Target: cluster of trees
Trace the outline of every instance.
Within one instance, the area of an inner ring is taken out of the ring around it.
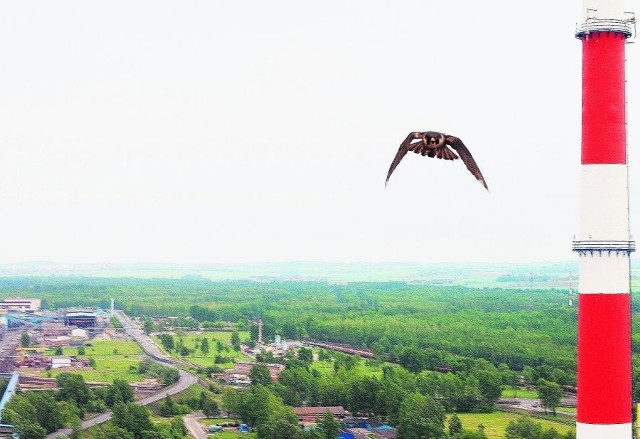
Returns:
[[[217,401],[210,396],[207,392],[202,391],[198,398],[187,399],[181,402],[175,402],[170,395],[166,395],[163,401],[159,405],[158,410],[160,415],[164,417],[171,417],[190,413],[194,410],[201,410],[208,417],[216,417],[220,415],[220,409]]]
[[[240,392],[228,387],[223,391],[222,404],[225,410],[238,416],[246,423],[254,427],[259,439],[335,439],[339,426],[332,415],[324,416],[319,422],[320,430],[304,431],[299,427],[297,418],[290,407],[284,404],[283,399],[263,385],[254,385],[249,392]]]
[[[151,412],[145,407],[132,402],[115,404],[112,410],[113,414],[112,421],[93,434],[93,439],[184,439],[187,434],[187,430],[180,416],[172,418],[169,423],[154,423],[151,418]]]
[[[353,413],[374,416],[395,425],[400,425],[403,403],[408,394],[417,394],[438,402],[437,407],[442,411],[476,411],[489,410],[500,396],[501,388],[501,380],[499,372],[489,363],[484,360],[477,360],[475,367],[470,373],[458,374],[423,371],[416,374],[398,366],[385,366],[381,377],[363,374],[357,367],[347,369],[341,365],[331,373],[322,375],[315,370],[311,370],[301,362],[291,363],[279,376],[278,382],[271,382],[268,369],[262,365],[257,365],[251,370],[250,377],[254,386],[259,386],[262,392],[268,392],[279,401],[289,406],[299,406],[304,404],[312,406],[343,406]],[[251,408],[253,401],[243,394],[227,390],[223,398],[223,406],[242,417],[245,422],[253,424],[255,413]]]
[[[169,385],[175,383],[179,378],[179,372],[176,368],[165,366],[154,361],[149,358],[145,358],[139,362],[138,370],[140,374],[156,378],[165,385]]]
[[[6,406],[2,414],[3,422],[16,426],[16,430],[22,439],[43,439],[47,434],[64,427],[71,427],[77,432],[86,412],[103,412],[119,403],[131,402],[134,398],[134,393],[126,381],[116,379],[112,384],[105,388],[89,389],[81,374],[62,373],[56,378],[59,392],[41,391],[28,391],[15,394]]]
[[[72,437],[80,437],[80,425],[87,412],[101,413],[109,409],[113,411],[113,421],[96,433],[95,439],[182,439],[187,433],[181,418],[173,418],[169,424],[153,424],[149,410],[134,403],[134,392],[125,380],[115,379],[111,385],[101,388],[89,388],[82,375],[64,372],[55,377],[60,391],[31,391],[16,393],[2,412],[3,422],[13,424],[22,439],[43,439],[47,434],[67,426],[73,429]],[[203,391],[199,398],[187,406],[175,403],[168,396],[160,405],[160,412],[163,416],[172,417],[190,412],[194,409],[201,409],[210,416],[219,415],[219,408],[216,401]],[[147,359],[139,365],[149,373],[153,369],[162,377],[167,371],[177,374],[177,370],[152,363]]]
[[[563,434],[558,433],[553,427],[546,429],[544,429],[540,423],[534,422],[531,418],[523,416],[512,422],[511,420],[505,431],[505,439],[576,439],[575,430],[570,430]]]
[[[30,439],[42,439],[48,434],[61,428],[65,425],[79,424],[79,417],[80,411],[75,404],[58,400],[53,392],[31,392],[17,393],[5,407],[2,414],[3,423],[15,425],[15,430],[21,438]]]
[[[333,430],[323,425],[320,432],[301,432],[297,426],[297,421],[291,412],[290,406],[298,406],[302,404],[328,406],[342,405],[354,413],[376,417],[397,426],[399,439],[418,439],[426,437],[437,439],[486,439],[482,426],[476,431],[464,429],[459,418],[454,414],[445,427],[445,412],[475,410],[488,407],[488,401],[484,400],[479,391],[478,378],[465,377],[476,383],[472,390],[464,388],[464,380],[454,374],[425,371],[415,374],[397,366],[385,367],[382,378],[346,370],[342,367],[330,375],[321,375],[304,367],[289,367],[281,373],[277,383],[271,383],[268,379],[268,371],[263,365],[255,365],[251,372],[252,386],[250,392],[240,392],[228,387],[223,390],[222,407],[255,428],[259,438],[315,438],[314,434],[321,434]],[[575,439],[574,431],[561,435],[554,429],[544,430],[540,424],[525,418],[511,423],[506,431],[507,439]],[[552,383],[540,381],[539,388],[557,386]],[[323,418],[321,424],[329,420]]]
[[[382,366],[383,373],[381,377],[362,374],[358,364],[364,360],[359,357],[334,352],[320,351],[323,358],[334,357],[334,368],[333,373],[323,375],[309,368],[309,357],[307,351],[298,351],[297,357],[286,360],[287,368],[279,376],[278,382],[269,385],[288,405],[297,406],[304,404],[313,405],[341,405],[355,413],[373,414],[397,423],[396,416],[403,393],[417,392],[437,399],[446,411],[470,412],[489,411],[500,396],[503,385],[513,383],[513,373],[506,373],[485,360],[475,360],[467,362],[464,369],[451,373],[423,370],[417,373],[398,366]],[[267,368],[258,364],[251,371],[251,382],[266,385],[270,382]],[[265,369],[260,375],[263,379],[254,379],[257,370]]]

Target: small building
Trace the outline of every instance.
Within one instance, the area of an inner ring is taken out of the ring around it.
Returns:
[[[51,369],[62,368],[67,367],[71,367],[71,358],[67,356],[53,356],[55,357],[51,357]]]

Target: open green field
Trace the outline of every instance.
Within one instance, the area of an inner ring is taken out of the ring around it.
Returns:
[[[174,341],[177,345],[179,339],[182,339],[182,344],[193,351],[187,356],[182,356],[174,351],[169,353],[173,358],[182,359],[204,367],[213,366],[216,355],[232,358],[234,361],[218,364],[216,365],[225,369],[233,368],[233,363],[240,361],[252,361],[252,359],[243,353],[235,351],[228,344],[231,340],[232,333],[227,331],[210,331],[205,332],[191,332],[174,335]],[[196,345],[201,346],[202,338],[208,340],[209,348],[208,354],[204,354],[199,347],[196,350]],[[239,331],[238,333],[241,340],[248,339],[250,335],[248,331]],[[223,349],[220,353],[217,349],[217,341],[220,341],[228,350]],[[157,345],[163,347],[158,336],[152,336],[152,338]]]
[[[371,366],[364,360],[360,360],[354,370],[355,376],[375,376],[379,379],[382,375],[382,370],[381,366]],[[316,360],[311,363],[311,369],[316,370],[324,375],[328,375],[334,372],[334,361],[320,361]]]
[[[90,342],[91,346],[85,346],[85,355],[78,355],[78,347],[63,347],[63,355],[74,355],[80,358],[94,358],[96,365],[95,369],[74,369],[71,371],[82,375],[86,381],[98,381],[111,382],[116,378],[132,382],[141,380],[142,376],[137,373],[130,370],[132,366],[137,367],[143,352],[137,343],[133,341],[115,340],[94,340]],[[54,377],[65,370],[53,370],[44,372],[44,375]],[[53,351],[48,351],[46,355],[53,355]]]
[[[521,388],[513,389],[510,387],[503,387],[501,397],[504,398],[520,398],[535,399],[539,398],[538,393],[535,391],[530,390]]]
[[[503,439],[505,436],[505,430],[510,421],[516,421],[521,415],[513,413],[498,411],[490,413],[459,413],[457,414],[461,421],[464,429],[473,431],[477,430],[478,425],[482,424],[488,439]],[[566,432],[576,428],[562,423],[539,419],[534,418],[533,420],[541,424],[545,430],[552,427],[562,434]]]

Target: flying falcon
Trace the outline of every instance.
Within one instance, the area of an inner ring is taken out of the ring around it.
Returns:
[[[412,151],[423,156],[434,157],[447,160],[454,160],[461,158],[467,168],[484,186],[488,191],[488,187],[477,164],[469,151],[460,139],[454,136],[437,132],[428,131],[424,132],[411,132],[402,143],[389,169],[385,183],[385,187],[391,175],[402,159],[406,155],[408,151]],[[453,148],[459,155],[452,151],[449,147]]]

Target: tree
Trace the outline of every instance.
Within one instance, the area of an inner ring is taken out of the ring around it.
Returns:
[[[399,364],[406,369],[412,372],[417,373],[424,369],[424,365],[425,361],[423,352],[418,349],[413,347],[409,347],[404,350],[399,359]]]
[[[275,420],[261,424],[256,428],[258,439],[301,439],[304,434],[299,426],[284,419],[275,419]]]
[[[560,406],[560,402],[562,395],[562,389],[560,385],[556,383],[544,380],[545,379],[539,379],[536,384],[536,388],[541,399],[544,407],[548,409],[552,410],[554,417],[556,414],[556,407]]]
[[[474,371],[473,374],[478,380],[480,388],[480,392],[484,403],[489,406],[491,406],[500,398],[502,390],[501,383],[502,385],[502,378],[500,374],[493,365],[488,365],[486,368]]]
[[[79,355],[83,355],[81,356],[85,355],[85,347],[83,346],[78,346],[77,350],[78,354]]]
[[[331,352],[325,349],[320,349],[318,353],[318,360],[323,361],[330,361],[332,358]]]
[[[425,438],[436,439],[443,439],[447,436],[444,430],[444,413],[441,407],[433,398],[414,392],[405,397],[400,407],[398,429],[398,437],[404,439],[421,439]]]
[[[233,331],[231,337],[231,342],[235,350],[239,351],[240,349],[240,339],[239,334],[237,331]]]
[[[58,404],[58,408],[64,425],[70,426],[75,425],[81,424],[84,413],[82,409],[78,407],[74,401],[60,401]]]
[[[449,433],[451,437],[457,437],[463,430],[463,426],[461,421],[459,417],[454,413],[450,419],[449,418],[448,427]]]
[[[313,354],[311,349],[306,349],[308,348],[301,347],[298,351],[297,356],[298,360],[302,361],[303,363],[308,364],[312,363],[313,359]]]
[[[22,347],[26,347],[30,346],[30,337],[28,333],[27,332],[23,332],[21,336],[21,345]]]
[[[168,432],[166,434],[162,431],[155,429],[153,430],[145,430],[141,432],[140,437],[142,439],[171,439]]]
[[[505,439],[540,439],[543,431],[541,424],[533,421],[530,417],[523,416],[514,421],[510,421],[505,430]]]
[[[352,379],[349,388],[349,402],[348,406],[351,411],[355,413],[373,413],[375,410],[375,395],[377,394],[380,387],[380,383],[378,379],[372,376],[365,376]]]
[[[82,375],[63,372],[56,377],[57,384],[60,389],[59,395],[60,399],[74,402],[81,408],[87,404],[90,398],[90,391]]]
[[[201,409],[205,416],[210,417],[215,417],[220,415],[220,410],[217,402],[213,399],[207,396],[203,400],[201,404]],[[204,396],[204,391],[203,394]]]
[[[7,404],[2,413],[2,419],[3,423],[12,424],[16,426],[16,431],[23,431],[23,437],[28,437],[39,438],[43,431],[43,438],[48,432],[52,432],[62,427],[63,420],[55,399],[51,393],[47,392],[25,392],[16,394]]]
[[[168,393],[162,402],[161,402],[159,407],[160,415],[164,417],[171,417],[180,413],[178,408]]]
[[[249,375],[250,380],[252,385],[267,385],[271,383],[271,374],[268,367],[263,364],[255,364],[251,369]]]
[[[173,418],[170,424],[170,428],[169,430],[172,436],[177,439],[181,439],[189,433],[186,427],[182,418],[178,416]]]
[[[278,382],[287,388],[280,394],[288,405],[298,406],[304,401],[313,399],[315,392],[317,380],[314,377],[307,369],[299,367],[292,368],[288,368],[281,372],[278,378]]]
[[[143,324],[143,330],[147,335],[154,331],[154,327],[153,323],[150,319],[146,319]]]
[[[141,439],[143,431],[154,431],[154,423],[151,421],[150,412],[147,408],[132,402],[128,403],[118,403],[114,405],[112,418],[114,425],[122,428],[132,433],[135,439]]]
[[[54,355],[59,356],[63,355],[63,350],[61,346],[56,346],[54,349]]]
[[[159,338],[161,343],[165,350],[169,352],[173,350],[175,346],[175,344],[173,336],[169,334],[159,334]]]
[[[202,352],[205,356],[208,354],[209,350],[209,343],[207,338],[206,337],[202,339],[202,340],[200,348]]]
[[[327,411],[323,416],[319,419],[318,424],[322,429],[326,439],[335,439],[338,435],[340,431],[340,426],[338,422],[335,418],[331,413]]]
[[[23,395],[36,410],[36,422],[45,429],[48,434],[55,431],[63,426],[62,416],[53,395],[47,392],[25,392]]]
[[[109,386],[107,388],[105,392],[105,402],[108,407],[113,407],[115,404],[120,403],[133,402],[135,395],[129,384],[125,381],[121,379],[114,379],[113,383]]]
[[[222,394],[221,403],[223,409],[232,414],[240,416],[242,419],[244,411],[245,403],[247,396],[244,392],[240,392],[230,387],[225,387]]]
[[[94,439],[134,439],[134,435],[130,432],[120,427],[114,425],[108,424],[102,432],[98,432],[94,435]]]
[[[38,424],[34,422],[27,422],[25,423],[16,425],[15,432],[19,434],[20,439],[44,439],[46,436],[46,431],[43,427]]]

